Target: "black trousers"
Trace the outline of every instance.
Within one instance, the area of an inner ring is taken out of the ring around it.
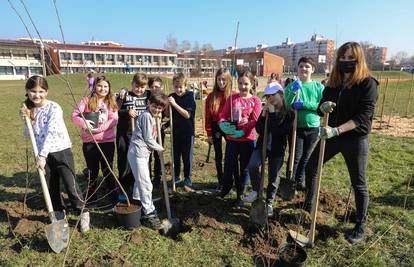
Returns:
[[[305,184],[305,169],[311,155],[317,143],[318,139],[319,127],[315,127],[311,128],[298,128],[297,131],[295,150],[295,155],[293,169],[292,177],[294,177],[296,182],[301,184]]]
[[[339,153],[341,153],[345,160],[346,166],[347,166],[355,196],[356,212],[356,223],[364,223],[366,220],[368,207],[369,197],[367,182],[365,177],[368,159],[368,139],[367,135],[362,137],[335,137],[326,141],[324,160],[326,162]],[[317,176],[317,167],[319,155],[319,143],[311,155],[311,156],[306,168],[306,185],[307,189],[305,202],[307,205],[311,204],[314,194],[316,194],[317,186],[316,180]]]
[[[83,196],[81,191],[76,180],[74,161],[72,150],[69,148],[58,152],[50,153],[49,154],[46,160],[45,172],[45,177],[49,191],[54,211],[62,211],[65,207],[61,196],[60,187],[60,180],[62,179],[66,190],[68,195],[69,200],[72,206],[76,211],[80,211],[83,205]]]
[[[215,156],[215,162],[217,174],[218,184],[220,186],[224,185],[223,184],[223,157],[222,144],[223,138],[227,143],[226,135],[222,132],[217,123],[217,121],[213,121],[211,127],[212,125],[212,137]],[[237,165],[235,166],[233,176],[234,180],[238,180],[239,174],[238,162],[236,162]]]
[[[115,202],[118,197],[118,192],[117,187],[114,176],[110,171],[105,161],[103,156],[98,149],[98,146],[94,143],[83,143],[83,152],[87,166],[89,172],[90,182],[88,190],[89,191],[88,196],[96,190],[97,184],[97,180],[99,173],[99,169],[101,169],[104,177],[107,188],[111,193],[110,194],[111,200]],[[115,148],[114,142],[107,142],[105,143],[98,143],[99,146],[108,162],[111,169],[113,169],[113,163]]]
[[[130,194],[132,193],[132,188],[135,180],[132,173],[127,157],[128,150],[130,142],[131,135],[126,133],[118,132],[116,137],[117,155],[117,162],[119,178],[121,184],[124,189]]]

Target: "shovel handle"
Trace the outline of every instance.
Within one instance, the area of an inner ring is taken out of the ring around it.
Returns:
[[[132,133],[135,129],[135,118],[132,117],[130,118],[131,124]]]
[[[158,151],[160,161],[162,176],[163,186],[164,196],[167,214],[168,220],[171,220],[172,218],[170,206],[168,191],[166,176],[166,174],[164,162],[164,158],[163,151]],[[156,121],[157,135],[158,143],[162,146],[161,128],[160,125],[160,118],[156,116]]]
[[[208,146],[208,150],[206,158],[206,163],[209,163],[210,159],[211,147],[212,146],[209,142]]]
[[[287,179],[291,180],[292,179],[294,163],[295,155],[296,140],[297,132],[297,117],[298,113],[296,109],[294,111],[294,119],[292,127],[291,142],[289,154],[288,170],[287,175]],[[297,100],[299,97],[297,93],[295,99]]]
[[[49,215],[53,213],[53,206],[51,200],[49,191],[47,185],[44,172],[39,168],[37,168],[40,180],[44,198]],[[28,130],[31,141],[32,146],[34,155],[36,161],[36,159],[38,155],[38,150],[33,130],[30,118],[28,116],[24,116],[26,126]]]
[[[319,201],[320,188],[322,173],[325,149],[326,139],[321,139],[320,142],[320,146],[318,163],[317,170],[317,178],[316,182],[317,186],[316,194],[313,195],[313,199],[312,204],[313,202],[311,213],[311,226],[309,234],[309,238],[310,246],[313,246],[315,237],[315,233],[316,221],[318,207]],[[329,117],[329,113],[326,113],[323,119],[322,127],[327,127],[328,125]]]
[[[170,103],[169,107],[170,123],[170,142],[171,160],[171,166],[172,182],[172,186],[173,192],[176,192],[175,180],[174,161],[174,155],[173,136],[173,129],[174,131],[173,122],[173,118],[172,107]]]
[[[261,201],[262,198],[264,185],[265,171],[265,165],[267,152],[268,134],[268,120],[269,114],[268,110],[266,110],[265,119],[265,125],[264,132],[262,140],[262,155],[261,174],[260,186],[259,189],[258,196]]]

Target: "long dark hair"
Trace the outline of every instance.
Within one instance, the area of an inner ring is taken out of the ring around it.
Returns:
[[[26,82],[25,87],[26,92],[38,86],[47,91],[48,91],[48,84],[45,78],[41,77],[43,76],[33,75],[35,76],[31,76]],[[33,121],[34,119],[34,111],[35,105],[29,98],[27,92],[26,95],[27,99],[23,102],[30,111],[30,117]]]
[[[99,76],[94,80],[93,89],[93,90],[89,99],[88,104],[88,109],[93,112],[99,111],[98,110],[98,97],[96,93],[96,87],[99,82],[104,81],[108,83],[108,87],[109,87],[108,93],[105,97],[104,101],[106,105],[114,111],[117,111],[118,109],[115,98],[111,91],[111,85],[109,80],[104,76]]]

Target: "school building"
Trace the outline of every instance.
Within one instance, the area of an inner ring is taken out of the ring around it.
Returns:
[[[110,41],[98,42],[89,42],[82,44],[62,44],[53,40],[42,40],[42,41],[23,39],[16,40],[0,40],[0,80],[13,80],[24,79],[29,76],[34,75],[45,75],[66,73],[87,72],[110,72],[127,73],[144,72],[149,74],[172,75],[177,71],[177,54],[161,49],[125,47],[121,45]]]
[[[104,42],[99,44],[49,44],[45,45],[48,50],[48,55],[50,59],[50,63],[51,69],[49,73],[57,74],[62,73],[89,72],[87,71],[104,72],[127,73],[144,72],[150,74],[157,74],[172,75],[176,70],[177,54],[162,49],[126,47],[112,42]]]
[[[256,52],[236,52],[236,57],[237,70],[240,71],[243,69],[249,69],[254,75],[259,76],[269,76],[273,73],[283,74],[284,65],[284,61],[283,57],[264,51],[260,51]],[[234,51],[225,55],[226,58],[230,59],[234,59]]]
[[[40,46],[31,42],[26,41],[6,40],[0,40],[0,80],[17,80],[26,79],[24,78],[29,75],[40,74],[40,76],[43,72],[43,69],[41,57],[42,57],[41,52]]]
[[[228,58],[224,58],[219,56],[206,55],[201,53],[200,54],[192,53],[187,53],[183,54],[177,54],[177,72],[182,72],[188,77],[196,77],[200,76],[207,77],[213,77],[218,68],[231,68],[232,60]]]

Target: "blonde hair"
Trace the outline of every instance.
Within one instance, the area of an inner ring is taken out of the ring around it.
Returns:
[[[356,42],[347,42],[340,47],[337,52],[335,63],[335,65],[330,75],[328,86],[333,87],[338,87],[342,85],[349,88],[361,82],[366,78],[370,76],[370,72],[366,63],[366,62],[362,47]],[[348,49],[351,49],[353,55],[356,61],[356,66],[355,70],[347,80],[345,80],[344,74],[340,71],[339,66],[339,59],[344,56],[344,55]]]
[[[224,93],[224,99],[226,99],[230,96],[231,92],[232,84],[232,78],[229,70],[227,69],[221,68],[217,70],[215,77],[215,81],[212,94],[212,98],[209,104],[210,111],[213,113],[218,113],[220,105],[219,94],[220,96],[221,91],[219,86],[217,82],[218,77],[222,75],[224,75],[226,80],[226,83]]]

